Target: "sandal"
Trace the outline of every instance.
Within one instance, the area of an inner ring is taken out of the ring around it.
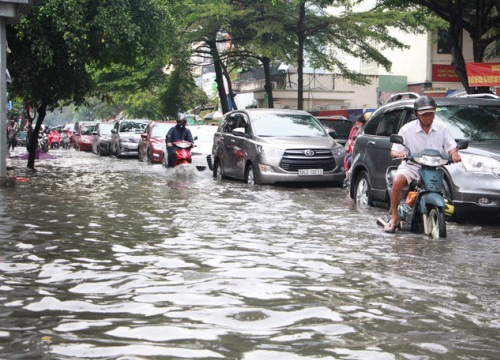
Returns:
[[[395,233],[397,226],[398,228],[398,224],[397,222],[395,223],[391,220],[383,227],[384,232],[389,233]]]

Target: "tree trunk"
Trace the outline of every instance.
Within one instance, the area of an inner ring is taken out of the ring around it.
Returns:
[[[227,70],[227,66],[221,61],[222,70],[228,86],[228,95],[232,105],[232,110],[237,110],[237,106],[235,102],[234,92],[233,91],[232,87],[232,83],[229,72]]]
[[[29,145],[28,150],[29,154],[27,167],[33,170],[35,167],[35,163],[36,151],[38,147],[38,140],[41,126],[43,122],[46,115],[47,103],[43,102],[37,109],[38,116],[34,130],[32,135],[29,139]]]
[[[449,26],[448,31],[450,39],[452,43],[452,47],[451,51],[452,59],[451,63],[455,69],[456,72],[466,92],[470,94],[470,89],[466,72],[465,60],[463,56],[461,40],[461,34],[463,33],[463,29],[457,22],[450,18]]]
[[[223,114],[229,112],[228,100],[227,99],[227,94],[225,90],[221,62],[220,56],[217,49],[215,41],[206,41],[206,42],[210,49],[210,51],[214,64],[216,76],[216,81],[218,89],[218,93],[220,101]]]
[[[268,57],[261,57],[260,59],[263,65],[264,72],[265,76],[265,83],[264,88],[266,92],[268,100],[268,108],[274,108],[273,92],[271,79],[270,60]]]
[[[299,6],[299,10],[298,33],[297,32],[298,38],[298,93],[297,99],[298,97],[297,109],[302,110],[303,108],[303,78],[304,56],[304,44],[306,35],[305,30],[305,2],[301,2]]]

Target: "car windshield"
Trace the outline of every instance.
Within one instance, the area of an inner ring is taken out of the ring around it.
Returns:
[[[95,128],[95,125],[91,125],[93,126],[82,126],[81,129],[81,135],[91,135],[93,132]]]
[[[111,130],[113,129],[114,125],[114,123],[104,123],[99,125],[100,133],[102,135],[111,135]]]
[[[335,130],[338,136],[343,136],[347,138],[354,124],[350,121],[346,119],[345,120],[341,119],[335,120],[319,119],[322,125],[331,129]]]
[[[170,128],[171,128],[176,125],[169,123],[158,123],[154,124],[151,136],[155,138],[165,138],[166,135]]]
[[[279,114],[275,113],[263,113],[254,115],[252,119],[252,123],[255,135],[263,137],[323,137],[327,136],[326,132],[319,122],[314,117],[307,115]]]
[[[146,129],[147,123],[143,122],[122,122],[120,128],[120,132],[135,132]]]
[[[436,112],[436,117],[447,125],[453,137],[458,140],[469,140],[473,141],[484,140],[500,140],[500,106],[455,105],[449,105],[451,106],[439,107]]]

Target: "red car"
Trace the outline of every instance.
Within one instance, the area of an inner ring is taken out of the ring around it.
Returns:
[[[173,122],[155,121],[149,124],[141,135],[138,147],[138,161],[145,161],[152,163],[162,163],[162,152],[165,142],[166,135],[169,129],[173,127],[177,123]]]
[[[74,146],[76,150],[85,151],[92,151],[92,134],[96,125],[99,122],[93,121],[83,122],[79,123],[77,130],[73,135]]]

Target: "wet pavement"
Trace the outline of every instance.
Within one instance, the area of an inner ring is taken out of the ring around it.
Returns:
[[[134,158],[120,159],[69,150],[53,150],[54,160],[37,160],[35,175],[25,170],[26,160],[8,160],[9,174],[18,178],[15,187],[0,188],[0,359],[308,359],[496,359],[500,350],[500,279],[499,226],[478,223],[448,224],[448,238],[440,242],[410,233],[384,234],[376,224],[376,219],[388,211],[380,208],[356,209],[344,189],[329,187],[292,187],[258,186],[253,188],[236,181],[215,181],[209,172],[170,173],[160,165],[141,163]]]

